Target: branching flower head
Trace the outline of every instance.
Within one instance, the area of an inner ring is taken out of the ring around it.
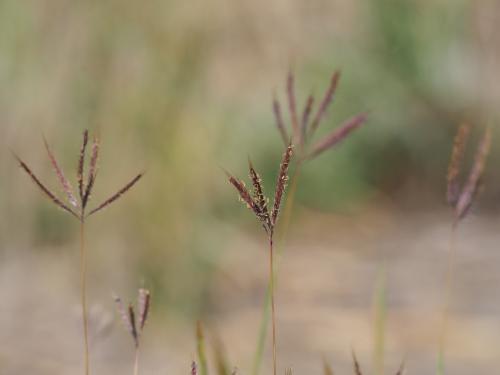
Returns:
[[[253,190],[252,194],[247,188],[244,182],[227,173],[229,181],[236,189],[242,202],[253,212],[261,223],[266,232],[272,237],[278,218],[281,205],[288,180],[288,171],[293,152],[293,146],[289,144],[286,149],[282,158],[275,188],[274,201],[270,212],[268,205],[269,200],[264,193],[262,180],[260,176],[256,171],[249,160],[249,177],[252,182]]]
[[[287,94],[289,115],[291,122],[291,136],[286,128],[280,103],[275,95],[273,99],[273,110],[277,127],[285,145],[291,141],[298,147],[300,154],[300,160],[310,159],[314,158],[323,152],[335,146],[345,139],[352,132],[356,129],[365,124],[367,117],[367,113],[360,113],[345,121],[335,129],[318,141],[309,147],[308,143],[312,139],[315,132],[325,117],[328,109],[333,101],[340,77],[340,73],[337,70],[332,76],[328,87],[315,112],[313,110],[315,99],[313,95],[309,95],[300,116],[297,109],[295,90],[295,80],[294,75],[290,72],[287,78]]]
[[[70,214],[82,222],[89,216],[100,211],[108,206],[119,198],[138,182],[144,173],[139,173],[123,187],[114,194],[94,208],[88,211],[88,204],[90,200],[98,170],[99,149],[100,145],[97,137],[93,137],[90,154],[89,169],[87,176],[84,175],[86,156],[89,140],[89,135],[86,129],[83,134],[83,138],[78,161],[76,175],[78,188],[76,194],[70,182],[66,177],[51,149],[46,139],[44,139],[45,147],[50,161],[66,199],[60,198],[45,185],[41,181],[32,171],[27,164],[16,155],[14,155],[20,166],[24,170],[43,193],[57,206]]]
[[[131,302],[126,310],[120,297],[114,297],[117,308],[123,323],[125,327],[133,339],[135,347],[138,348],[140,344],[140,339],[144,329],[150,309],[151,296],[149,290],[141,288],[138,292],[137,309],[137,313]]]

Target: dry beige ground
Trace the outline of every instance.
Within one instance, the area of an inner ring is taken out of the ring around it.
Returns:
[[[322,356],[327,357],[339,374],[350,373],[350,349],[355,348],[367,373],[371,373],[373,318],[373,295],[381,265],[386,263],[388,307],[386,342],[387,373],[394,373],[401,359],[406,359],[409,374],[430,374],[434,372],[449,232],[448,216],[444,213],[407,214],[370,212],[355,216],[314,215],[313,222],[306,211],[294,227],[279,268],[277,297],[278,307],[279,367],[292,366],[297,374],[320,373]],[[19,249],[18,256],[10,256],[0,265],[0,375],[20,374],[81,374],[78,296],[76,292],[76,275],[72,265],[75,259],[71,256],[55,256],[51,253],[33,253]],[[448,348],[449,373],[454,375],[494,373],[500,364],[500,299],[498,295],[500,254],[496,247],[498,219],[471,216],[462,226],[458,235],[456,279]],[[210,289],[210,298],[214,303],[206,323],[217,330],[224,342],[229,356],[245,375],[249,373],[256,339],[267,270],[265,250],[260,238],[241,233],[233,238]],[[92,357],[95,374],[125,374],[131,372],[131,344],[123,331],[117,328],[109,286],[124,275],[91,275],[92,299],[102,302],[92,306]],[[142,374],[164,374],[187,373],[194,351],[192,325],[172,320],[157,309],[152,316],[143,347]]]

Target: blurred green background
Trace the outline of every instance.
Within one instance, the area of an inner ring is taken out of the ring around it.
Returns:
[[[289,68],[295,72],[298,101],[301,107],[310,91],[320,98],[334,69],[343,72],[335,101],[317,135],[324,134],[346,118],[360,111],[370,111],[369,123],[340,146],[307,164],[301,174],[288,244],[318,260],[313,250],[319,246],[335,253],[338,247],[360,251],[356,259],[371,270],[367,276],[362,265],[358,277],[367,278],[358,308],[369,313],[376,271],[392,249],[400,254],[421,235],[419,223],[443,223],[443,233],[430,243],[445,243],[448,216],[444,202],[445,173],[455,127],[465,119],[478,126],[497,123],[499,98],[500,6],[496,1],[435,0],[419,1],[374,0],[252,1],[64,1],[4,0],[0,2],[0,110],[1,142],[0,175],[0,244],[4,284],[0,297],[5,302],[0,359],[10,373],[58,373],[78,364],[78,342],[71,360],[56,359],[57,345],[45,353],[35,343],[30,363],[19,361],[19,348],[47,333],[39,326],[63,314],[68,305],[77,305],[77,223],[50,205],[17,167],[9,151],[16,151],[54,189],[57,185],[44,151],[42,133],[46,136],[70,177],[75,168],[83,129],[88,128],[102,139],[102,155],[93,203],[105,198],[140,170],[146,170],[145,178],[114,206],[90,220],[88,232],[91,263],[90,300],[112,312],[111,290],[132,298],[138,285],[152,288],[158,332],[164,329],[191,339],[195,320],[218,321],[222,333],[229,315],[248,305],[255,314],[227,324],[246,333],[230,346],[243,369],[251,361],[265,284],[264,238],[252,216],[238,204],[236,194],[227,183],[221,167],[245,178],[247,157],[251,157],[270,191],[283,148],[270,110],[273,91],[285,104],[285,79]],[[475,212],[494,221],[499,209],[500,175],[494,141],[484,190]],[[79,337],[76,324],[72,336],[57,326],[46,331],[54,337]],[[318,358],[308,356],[300,370],[321,368]],[[432,339],[420,365],[432,369]],[[95,360],[102,365],[121,362],[119,354]],[[347,337],[337,344],[347,352],[358,340]],[[330,279],[311,286],[328,294]],[[340,366],[348,366],[349,358],[336,352]],[[402,358],[407,348],[395,351],[392,364]],[[308,274],[317,266],[310,264],[295,272]],[[420,303],[439,306],[426,293]],[[192,351],[180,357],[187,370]],[[349,302],[332,298],[338,309]],[[435,289],[439,289],[441,270],[437,269]],[[336,279],[348,294],[350,284]],[[412,295],[412,282],[403,294]],[[474,364],[457,370],[482,368]],[[407,219],[406,228],[397,225]]]

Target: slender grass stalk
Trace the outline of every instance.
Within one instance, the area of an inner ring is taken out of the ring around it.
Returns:
[[[30,177],[32,181],[49,200],[58,207],[78,220],[80,225],[80,283],[82,318],[83,326],[84,348],[84,375],[90,375],[88,324],[87,309],[87,263],[85,245],[85,222],[88,217],[104,209],[118,199],[131,188],[133,187],[144,174],[140,173],[123,187],[95,208],[89,212],[86,210],[92,193],[95,180],[97,175],[99,150],[100,146],[99,141],[95,136],[93,139],[90,160],[90,166],[86,181],[84,181],[84,169],[89,135],[87,129],[83,133],[83,141],[80,150],[76,173],[78,187],[76,195],[70,182],[66,177],[62,169],[50,147],[46,139],[44,137],[44,144],[51,164],[65,196],[65,199],[60,198],[45,185],[41,181],[33,172],[28,165],[15,154],[13,155],[16,160],[23,171]]]
[[[274,255],[273,242],[276,225],[280,214],[280,210],[289,178],[288,172],[293,152],[293,148],[292,144],[288,144],[282,158],[275,186],[274,199],[271,211],[267,206],[268,198],[265,196],[263,187],[262,180],[249,160],[249,175],[252,182],[253,190],[253,194],[246,188],[245,183],[226,172],[229,182],[237,191],[240,199],[255,215],[260,222],[267,235],[269,247],[269,273],[268,288],[270,297],[271,309],[272,331],[273,375],[277,375],[276,340],[276,321],[274,291]]]
[[[444,375],[445,371],[445,357],[446,339],[449,319],[450,311],[450,307],[452,296],[453,281],[454,277],[456,260],[456,252],[455,248],[456,236],[456,225],[455,221],[452,225],[450,232],[450,236],[448,246],[448,261],[445,282],[445,294],[443,302],[442,322],[441,327],[439,341],[439,348],[437,366],[437,375]]]
[[[270,289],[271,309],[272,331],[272,342],[273,364],[273,375],[277,375],[276,362],[276,317],[275,310],[274,287],[274,264],[273,239],[271,234],[269,238],[269,279]]]
[[[252,366],[252,375],[258,375],[262,361],[265,347],[265,342],[267,334],[267,330],[271,316],[271,303],[272,305],[271,291],[276,282],[276,276],[279,264],[276,264],[273,268],[273,279],[272,277],[273,286],[269,281],[266,291],[264,303],[262,310],[262,316],[260,322],[258,338]],[[302,162],[299,158],[296,163],[294,171],[290,180],[290,187],[283,211],[282,219],[282,223],[278,232],[278,239],[276,249],[275,251],[278,258],[282,253],[286,243],[286,240],[290,225],[293,211],[298,183],[297,182],[299,178],[302,165]]]
[[[88,375],[90,371],[89,364],[89,352],[88,329],[87,304],[86,292],[87,276],[87,262],[85,248],[85,221],[83,217],[80,222],[80,275],[81,299],[82,319],[83,325],[84,347],[84,364],[85,374]]]
[[[379,267],[378,280],[375,291],[374,300],[374,339],[373,352],[374,374],[379,375],[384,375],[384,371],[385,363],[384,359],[385,355],[385,335],[386,327],[387,305],[387,289],[385,264],[383,264]]]
[[[200,375],[208,375],[208,369],[206,352],[205,347],[205,340],[202,322],[199,321],[197,322],[196,333],[197,348],[199,367],[199,371]]]
[[[283,212],[283,221],[278,234],[276,250],[276,256],[280,256],[285,246],[285,242],[289,229],[294,206],[299,177],[305,161],[309,161],[328,149],[334,148],[354,131],[365,123],[367,115],[363,113],[345,121],[337,128],[318,142],[309,147],[309,142],[325,116],[327,111],[333,100],[340,76],[339,71],[333,73],[330,83],[313,116],[313,108],[315,100],[314,95],[309,95],[303,108],[300,125],[298,119],[293,73],[289,72],[287,79],[287,90],[288,108],[291,124],[290,129],[292,142],[297,145],[297,156],[295,160],[295,169],[290,180],[290,188]],[[270,317],[271,293],[271,284],[269,283],[266,292],[252,368],[252,375],[259,375]],[[277,128],[285,145],[291,140],[285,125],[280,103],[275,93],[273,97],[272,106]],[[276,266],[275,277],[278,270]]]
[[[462,185],[459,180],[462,163],[464,157],[465,149],[471,128],[470,124],[464,123],[458,129],[454,141],[447,176],[447,201],[454,209],[454,216],[452,222],[450,233],[448,263],[445,284],[445,294],[443,304],[443,313],[442,324],[440,332],[438,354],[436,371],[437,375],[444,375],[445,367],[445,355],[447,328],[449,319],[456,259],[456,253],[455,246],[457,226],[464,217],[470,212],[470,208],[477,194],[479,183],[483,176],[484,171],[491,144],[491,140],[492,136],[490,127],[486,127],[477,147],[473,163],[467,178]]]
[[[139,349],[138,345],[135,349],[135,353],[134,368],[134,375],[138,375],[139,373]]]
[[[133,339],[134,345],[134,363],[133,370],[134,375],[138,375],[139,371],[139,359],[141,339],[146,322],[147,321],[150,309],[151,295],[149,290],[142,288],[140,288],[138,292],[137,305],[137,310],[135,310],[133,304],[129,303],[127,311],[125,308],[120,297],[116,296],[114,298],[117,308],[119,314],[125,327]]]

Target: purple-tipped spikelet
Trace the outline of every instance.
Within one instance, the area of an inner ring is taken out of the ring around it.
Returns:
[[[367,113],[362,113],[357,115],[350,119],[345,122],[336,129],[315,144],[310,152],[307,156],[308,159],[311,159],[341,142],[353,131],[363,125],[366,121],[367,117]]]
[[[274,202],[272,211],[271,216],[271,222],[273,229],[276,224],[278,217],[281,204],[284,192],[286,188],[288,180],[288,172],[289,166],[293,152],[293,145],[289,144],[283,155],[277,180],[275,189]]]
[[[333,101],[340,77],[340,73],[336,71],[332,75],[329,85],[314,114],[313,111],[315,100],[314,95],[309,95],[306,100],[299,124],[296,101],[294,76],[290,71],[287,77],[286,94],[287,94],[289,115],[291,123],[292,140],[294,144],[298,146],[300,155],[299,156],[300,161],[314,158],[324,151],[333,147],[349,136],[352,132],[361,126],[366,123],[367,116],[365,112],[355,116],[341,124],[338,128],[313,145],[310,150],[307,148],[309,139],[312,138],[316,130],[326,116],[327,111]],[[281,107],[279,102],[274,94],[273,101],[273,111],[275,116],[276,124],[284,144],[287,145],[290,141],[281,112]]]
[[[44,144],[50,161],[52,165],[58,179],[62,187],[63,192],[67,195],[68,201],[73,208],[78,208],[78,204],[77,200],[74,195],[72,186],[65,176],[50,148],[47,141],[44,136]]]
[[[83,134],[83,139],[77,166],[76,174],[78,189],[78,200],[69,181],[66,177],[64,173],[46,140],[44,139],[45,147],[51,164],[63,191],[66,196],[67,204],[41,182],[39,178],[35,175],[25,162],[20,159],[17,155],[14,155],[20,166],[24,170],[43,193],[55,204],[75,217],[82,222],[89,216],[105,208],[119,198],[131,188],[142,177],[143,173],[140,173],[116,193],[88,213],[87,208],[92,192],[97,173],[97,169],[99,149],[99,141],[95,136],[93,139],[90,161],[90,166],[86,184],[84,180],[84,173],[86,153],[88,142],[88,132],[86,129]]]
[[[136,347],[139,347],[140,341],[149,312],[150,306],[150,294],[149,290],[141,288],[138,293],[137,314],[132,303],[129,303],[127,311],[125,309],[121,299],[117,296],[114,297],[118,312],[125,327],[131,336]]]
[[[138,300],[139,318],[139,327],[141,331],[144,327],[149,313],[150,303],[150,294],[149,290],[142,288],[140,289],[139,290]]]
[[[263,226],[267,233],[272,236],[278,216],[280,207],[288,179],[288,171],[290,162],[293,152],[293,147],[290,143],[283,155],[275,189],[274,201],[271,213],[269,213],[268,204],[269,199],[265,195],[263,190],[262,181],[259,175],[249,160],[249,174],[253,187],[253,196],[246,187],[243,181],[239,180],[226,172],[229,182],[234,186],[238,193],[240,198],[262,223]]]
[[[461,125],[455,138],[447,176],[447,200],[454,208],[454,226],[467,215],[477,193],[479,183],[483,175],[491,143],[491,129],[487,126],[477,148],[475,155],[473,164],[468,176],[462,188],[458,180],[466,143],[470,130],[470,125]]]
[[[470,123],[464,123],[459,127],[456,135],[455,136],[447,174],[447,200],[450,205],[456,204],[460,193],[460,187],[458,179],[459,177],[465,151],[466,144],[470,133],[471,127]]]
[[[249,161],[249,175],[252,182],[254,195],[253,196],[254,201],[259,209],[259,217],[268,228],[272,227],[271,226],[270,217],[268,209],[268,200],[264,194],[263,190],[262,181],[261,177],[255,170],[250,160]]]
[[[88,130],[84,130],[83,136],[83,140],[80,152],[77,169],[77,179],[79,190],[79,195],[81,200],[83,200],[84,194],[84,190],[85,188],[83,180],[84,176],[83,177],[85,159],[86,149],[88,142]]]
[[[128,312],[128,316],[130,324],[132,328],[132,330],[131,334],[133,338],[136,347],[140,346],[139,345],[139,339],[138,335],[136,322],[134,309],[132,303],[129,303]]]

